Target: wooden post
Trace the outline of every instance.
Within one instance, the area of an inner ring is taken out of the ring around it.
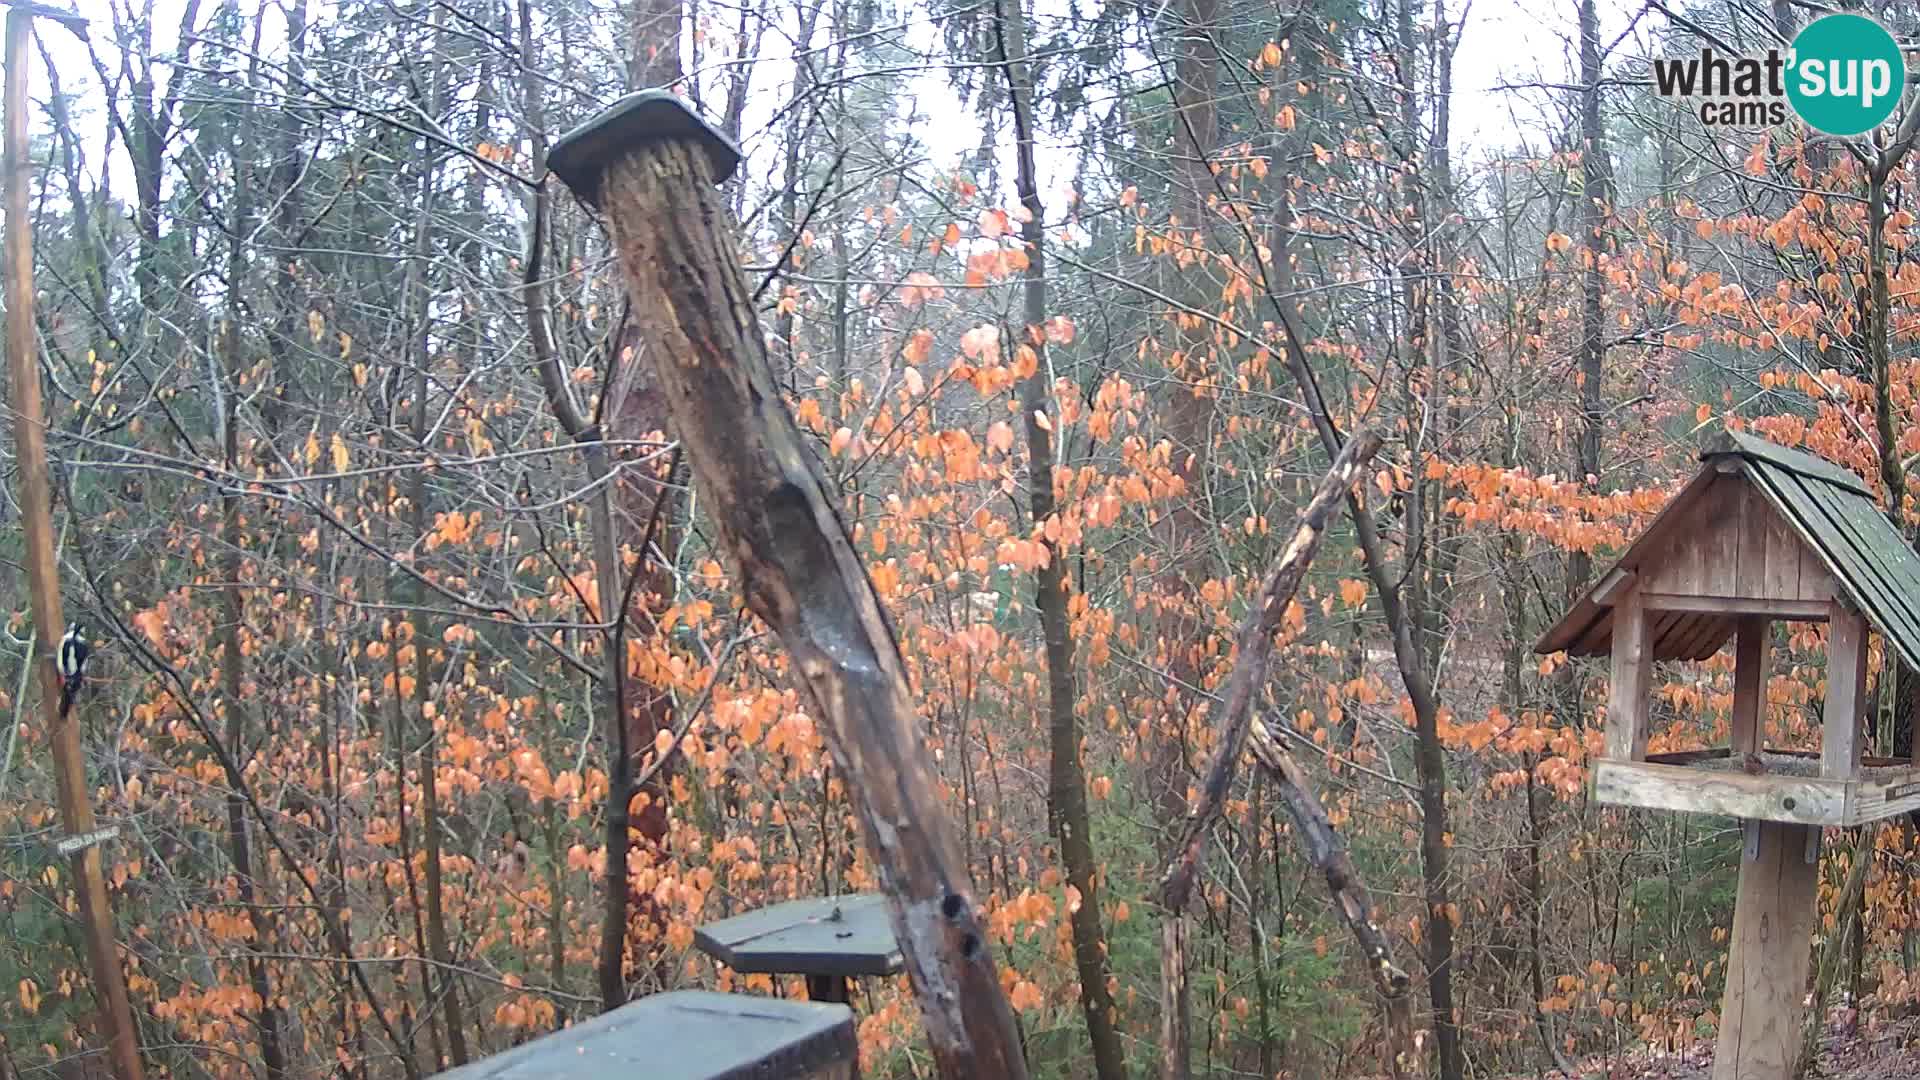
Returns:
[[[1748,823],[1758,831],[1757,856],[1742,858],[1718,1043],[1712,1080],[1790,1080],[1799,1049],[1810,955],[1810,938],[1816,914],[1817,862],[1806,858],[1816,827],[1765,821]]]
[[[9,374],[9,393],[20,478],[19,493],[41,689],[40,713],[51,742],[62,825],[71,838],[94,832],[95,824],[84,767],[77,717],[59,707],[62,680],[55,662],[64,625],[51,518],[51,495],[34,310],[31,221],[28,202],[32,166],[27,154],[28,41],[34,9],[14,6],[6,18],[4,167],[5,179],[6,348]],[[69,856],[96,1003],[114,1074],[121,1080],[140,1080],[142,1069],[104,881],[98,842],[83,844]]]
[[[1799,1057],[1805,1010],[1805,988],[1810,966],[1810,939],[1817,912],[1818,828],[1767,821],[1745,822],[1750,839],[1743,852],[1713,1080],[1789,1080]],[[1828,684],[1823,723],[1822,777],[1843,779],[1858,776],[1861,751],[1859,731],[1866,679],[1866,623],[1862,616],[1835,602],[1830,611]],[[1767,650],[1764,619],[1744,617],[1737,638],[1732,750],[1736,756],[1763,750]]]
[[[805,977],[809,1000],[828,1003],[849,1004],[851,1000],[850,980],[843,976],[809,975]]]
[[[1766,697],[1770,668],[1769,621],[1765,616],[1741,616],[1737,622],[1734,685],[1731,721],[1730,750],[1736,760],[1749,753],[1759,753],[1765,741]]]
[[[1636,592],[1629,592],[1615,604],[1611,656],[1611,678],[1606,726],[1606,758],[1623,761],[1644,761],[1649,731],[1652,654],[1647,612]]]
[[[1825,778],[1852,779],[1859,776],[1862,757],[1861,731],[1865,705],[1867,662],[1867,625],[1864,616],[1835,601],[1829,616],[1827,687],[1824,705],[1821,774]]]
[[[738,164],[738,150],[669,93],[652,90],[624,98],[554,144],[548,167],[584,200],[602,209],[624,272],[646,354],[746,605],[775,631],[792,656],[796,682],[823,728],[859,820],[940,1074],[953,1080],[978,1077],[1025,1080],[1025,1061],[955,834],[939,799],[894,633],[813,453],[782,401],[734,239],[726,200],[715,188]]]

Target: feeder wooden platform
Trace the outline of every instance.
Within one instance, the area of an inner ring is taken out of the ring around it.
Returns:
[[[799,974],[807,977],[809,996],[815,1000],[848,1002],[847,981],[851,977],[892,975],[903,969],[902,957],[881,894],[852,894],[835,897],[808,898],[777,904],[696,928],[695,943],[700,950],[741,973]]]
[[[1735,757],[1727,746],[1710,750],[1648,755],[1644,762],[1602,760],[1596,763],[1593,779],[1596,796],[1603,803],[1829,827],[1857,826],[1920,809],[1920,767],[1886,758],[1863,761],[1854,779],[1821,778],[1819,757],[1803,752],[1764,750],[1750,763],[1745,754]]]
[[[615,1076],[652,1080],[764,1080],[775,1077],[797,1080],[856,1080],[857,1048],[852,1013],[844,1006],[702,991],[680,991],[649,996],[587,1021],[438,1076],[437,1080],[600,1080]]]

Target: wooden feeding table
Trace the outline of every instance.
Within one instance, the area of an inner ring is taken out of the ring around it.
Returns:
[[[439,1074],[438,1080],[600,1080],[611,1077],[643,1077],[647,1080],[763,1080],[772,1076],[797,1080],[853,1080],[857,1075],[857,1044],[851,1011],[841,1006],[703,991],[680,991],[649,996],[567,1029],[554,1032],[486,1059]]]
[[[1887,652],[1920,670],[1920,560],[1882,514],[1861,479],[1821,459],[1744,434],[1729,433],[1701,452],[1703,467],[1624,554],[1535,646],[1537,652],[1612,657],[1605,749],[1593,770],[1594,794],[1603,803],[1742,818],[1746,828],[1714,1080],[1786,1080],[1797,1054],[1804,1009],[1821,827],[1865,824],[1920,808],[1920,762],[1862,758],[1869,631],[1881,633]],[[1704,660],[1733,640],[1736,652],[1730,745],[1703,751],[1648,755],[1651,668],[1657,660]],[[1765,746],[1764,713],[1771,621],[1828,622],[1828,678],[1819,751]]]
[[[810,898],[781,903],[709,924],[695,930],[696,947],[739,973],[804,974],[810,999],[845,1004],[850,1000],[848,981],[852,977],[893,975],[902,970],[902,956],[888,917],[884,897],[878,894],[857,894],[834,897]]]

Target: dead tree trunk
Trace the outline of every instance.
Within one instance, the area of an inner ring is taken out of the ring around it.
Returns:
[[[657,732],[672,728],[672,701],[667,691],[630,677],[625,642],[628,636],[651,632],[672,582],[664,567],[674,547],[668,477],[622,475],[607,440],[637,439],[665,425],[657,395],[633,378],[639,357],[624,357],[631,330],[622,320],[611,339],[605,421],[596,422],[576,399],[562,372],[562,360],[550,323],[544,257],[552,194],[542,185],[531,197],[529,237],[521,284],[537,371],[554,416],[581,449],[594,491],[587,504],[601,632],[603,673],[594,701],[607,757],[607,791],[604,830],[606,856],[601,878],[603,900],[598,971],[602,1011],[616,1008],[627,1001],[627,961],[634,911],[652,929],[663,932],[666,924],[650,895],[635,890],[629,880],[634,833],[638,833],[647,858],[661,861],[668,831],[666,807],[670,769],[656,769],[649,784],[635,784],[636,757],[653,746]],[[532,40],[530,0],[518,4],[524,111],[536,172],[546,167],[548,139]],[[622,508],[627,526],[646,522],[632,576],[622,585],[617,535]],[[645,801],[637,815],[632,807],[637,797]],[[648,541],[658,539],[659,556]]]
[[[853,545],[831,489],[780,396],[727,217],[726,201],[716,187],[738,163],[738,152],[674,97],[657,93],[627,97],[556,144],[549,165],[579,196],[602,207],[623,269],[647,354],[746,606],[773,628],[792,655],[800,689],[823,724],[836,766],[846,778],[941,1076],[1023,1079],[1027,1071],[955,837],[937,795],[894,632]]]

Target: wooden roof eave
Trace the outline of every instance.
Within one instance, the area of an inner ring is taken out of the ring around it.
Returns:
[[[1577,656],[1601,655],[1604,650],[1576,648],[1590,630],[1604,618],[1625,584],[1630,584],[1646,555],[1662,551],[1697,499],[1703,495],[1721,472],[1716,464],[1708,463],[1661,509],[1643,533],[1621,556],[1571,607],[1563,617],[1537,640],[1533,647],[1536,654],[1548,654],[1565,651]]]

